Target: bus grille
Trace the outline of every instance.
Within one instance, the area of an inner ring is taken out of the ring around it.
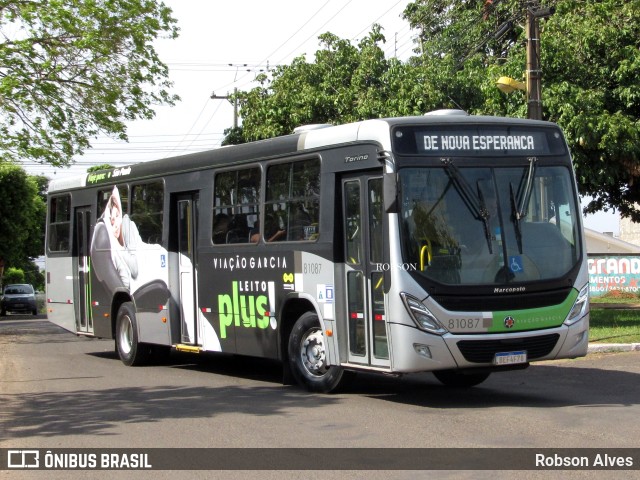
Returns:
[[[508,294],[502,295],[461,295],[457,294],[451,295],[433,294],[432,297],[436,302],[448,310],[455,311],[482,311],[513,310],[542,307],[556,305],[560,304],[566,300],[571,291],[572,287],[567,287],[552,291],[534,292],[529,292],[519,295]]]
[[[554,348],[559,338],[559,334],[551,334],[541,336],[513,339],[491,340],[462,340],[456,343],[459,349],[467,362],[480,363],[492,363],[496,353],[523,350],[527,351],[527,358],[531,360],[543,357],[549,354]]]

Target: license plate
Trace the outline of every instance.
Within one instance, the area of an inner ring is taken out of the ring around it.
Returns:
[[[496,353],[494,359],[494,365],[507,365],[525,363],[527,362],[527,351],[517,351],[515,352],[504,352]]]

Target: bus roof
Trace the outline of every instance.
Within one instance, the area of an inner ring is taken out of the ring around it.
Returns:
[[[379,143],[383,150],[391,150],[391,140],[390,131],[392,127],[407,125],[471,125],[475,124],[530,125],[554,125],[549,122],[513,118],[465,115],[463,111],[437,111],[423,116],[402,117],[367,120],[323,128],[303,129],[298,133],[237,145],[222,147],[206,151],[134,164],[127,166],[85,174],[77,177],[52,180],[49,185],[49,192],[66,190],[105,183],[114,183],[121,179],[138,179],[156,175],[160,172],[167,174],[200,169],[217,165],[231,166],[237,164],[288,154],[298,153],[332,145],[348,144],[359,141]]]

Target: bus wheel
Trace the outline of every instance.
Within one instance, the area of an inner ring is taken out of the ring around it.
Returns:
[[[134,306],[131,302],[124,302],[121,306],[118,312],[116,324],[116,348],[119,356],[123,363],[128,366],[136,366],[144,364],[148,358],[149,350],[146,345],[138,342],[137,324]]]
[[[342,368],[334,366],[330,367],[326,362],[326,353],[325,342],[317,315],[312,312],[307,312],[297,320],[290,335],[288,343],[288,354],[290,366],[293,374],[299,384],[314,392],[328,393],[340,386],[345,373]]]
[[[433,371],[434,376],[443,384],[449,387],[473,387],[483,382],[489,377],[490,373],[486,372],[485,373],[465,374],[452,370]]]

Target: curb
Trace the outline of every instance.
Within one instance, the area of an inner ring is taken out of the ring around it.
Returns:
[[[594,343],[590,343],[588,347],[588,353],[596,353],[617,352],[621,352],[640,351],[640,343],[622,344]]]

